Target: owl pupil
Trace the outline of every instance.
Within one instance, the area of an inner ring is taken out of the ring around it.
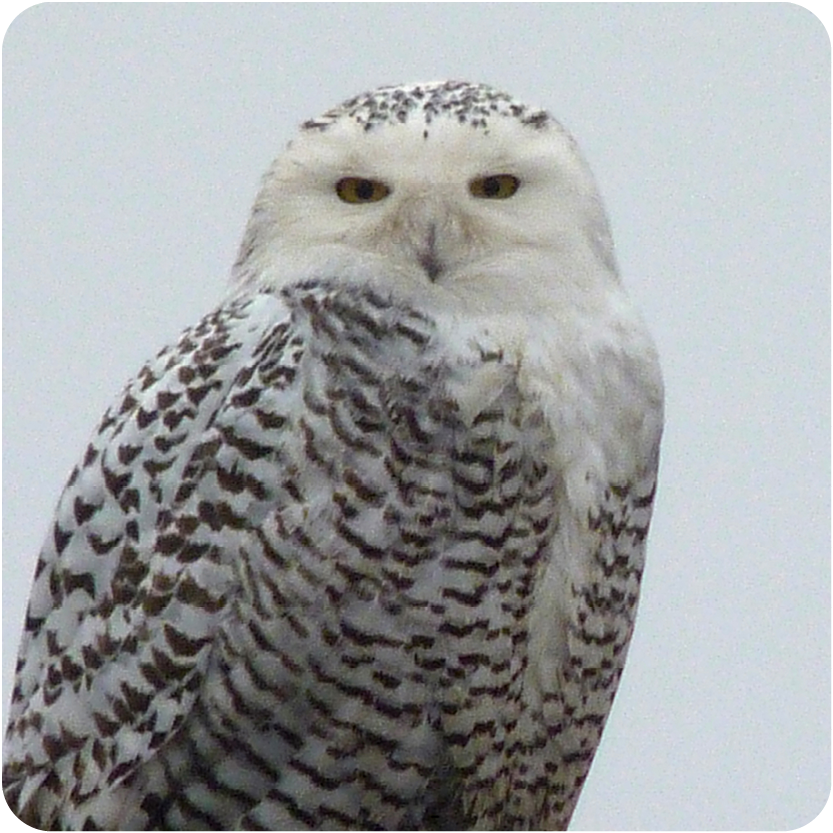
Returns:
[[[488,197],[492,197],[499,194],[501,187],[500,180],[496,177],[486,177],[483,182],[483,188],[484,194]]]
[[[356,185],[356,194],[359,199],[364,200],[370,200],[374,195],[374,184],[372,181],[365,179],[360,179]]]

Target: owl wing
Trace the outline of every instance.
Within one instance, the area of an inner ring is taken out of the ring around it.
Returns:
[[[565,537],[557,536],[554,542],[553,565],[575,563],[577,553],[581,555],[580,570],[555,570],[556,587],[551,588],[550,598],[557,615],[561,660],[543,685],[544,718],[547,725],[559,727],[549,757],[553,766],[551,794],[545,816],[548,829],[567,829],[595,755],[619,685],[634,628],[645,558],[646,542],[656,488],[657,445],[632,480],[597,484],[597,501],[584,517],[573,519],[574,527]]]
[[[19,653],[4,752],[4,789],[9,803],[25,821],[40,828],[67,822],[66,807],[79,805],[106,787],[124,780],[176,730],[192,708],[233,579],[218,555],[220,519],[209,518],[201,534],[190,534],[172,521],[176,510],[203,477],[218,443],[213,424],[241,370],[257,351],[257,345],[288,317],[285,305],[274,295],[263,294],[220,308],[183,333],[179,341],[145,365],[104,416],[80,463],[74,468],[58,504],[53,524],[38,560]],[[188,543],[171,558],[175,540],[188,534]]]

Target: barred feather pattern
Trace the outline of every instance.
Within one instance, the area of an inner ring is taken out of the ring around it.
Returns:
[[[555,437],[537,401],[520,391],[517,367],[486,339],[453,344],[431,317],[375,290],[319,280],[256,293],[225,304],[145,366],[104,418],[64,491],[37,567],[20,653],[6,742],[4,789],[11,807],[26,823],[45,829],[510,829],[567,827],[620,678],[633,624],[654,486],[652,469],[640,481],[608,484],[596,512],[575,521],[553,456]],[[559,606],[547,596],[547,570],[563,553],[562,527],[570,523],[592,541],[582,581],[560,589]],[[531,627],[561,615],[563,642],[532,653]]]

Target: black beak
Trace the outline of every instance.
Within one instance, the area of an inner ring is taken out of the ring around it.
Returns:
[[[436,233],[434,225],[429,228],[425,249],[420,252],[418,257],[420,264],[426,273],[431,282],[435,282],[440,273],[443,271],[443,267],[436,254],[435,247],[435,243]]]

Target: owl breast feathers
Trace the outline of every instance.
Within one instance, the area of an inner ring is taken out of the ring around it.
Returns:
[[[378,89],[312,120],[267,174],[244,239],[228,299],[143,368],[105,415],[65,488],[37,566],[23,634],[5,744],[4,791],[11,808],[31,826],[49,829],[564,829],[571,818],[614,698],[632,633],[655,483],[662,418],[662,386],[654,347],[619,283],[602,204],[572,139],[551,117],[480,84],[444,83]]]

